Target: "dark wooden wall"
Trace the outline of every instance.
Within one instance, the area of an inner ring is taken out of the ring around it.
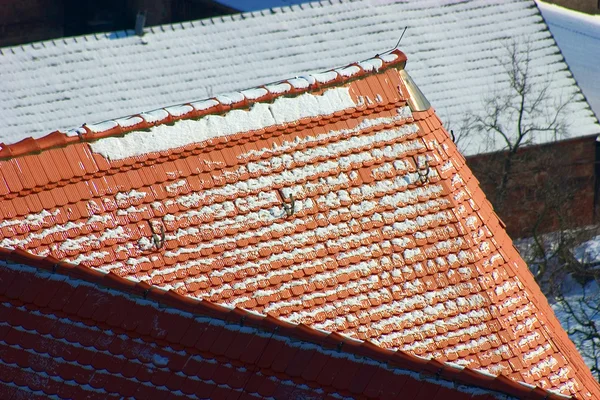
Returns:
[[[234,13],[236,10],[222,5],[215,1],[207,0],[53,0],[0,0],[0,47],[10,46],[44,40],[102,32],[134,29],[137,12],[146,12],[146,26],[180,22]]]

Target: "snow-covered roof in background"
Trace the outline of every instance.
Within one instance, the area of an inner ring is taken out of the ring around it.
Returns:
[[[201,299],[203,305],[220,304],[232,310],[236,323],[241,319],[235,307],[283,321],[349,338],[351,347],[376,346],[419,356],[422,364],[434,364],[436,374],[443,376],[442,361],[487,372],[485,387],[494,388],[494,377],[518,387],[524,382],[532,398],[554,398],[534,385],[583,399],[600,398],[600,388],[567,337],[455,145],[432,108],[423,101],[403,70],[406,56],[398,51],[333,72],[314,75],[310,86],[298,78],[273,87],[271,94],[217,96],[222,102],[195,114],[192,105],[167,108],[149,121],[136,116],[119,127],[109,124],[90,126],[72,141],[59,134],[13,146],[16,152],[26,147],[35,154],[0,158],[0,261],[5,249],[46,257],[46,267],[57,270],[57,260],[86,268],[88,273],[116,275],[146,288],[157,287],[165,298]],[[26,287],[20,281],[7,292],[9,297]],[[416,398],[431,398],[433,392],[420,390]],[[395,358],[402,366],[407,364],[400,352]]]
[[[180,24],[149,28],[142,38],[126,32],[92,35],[37,43],[0,50],[0,142],[12,143],[30,136],[41,137],[56,129],[65,129],[129,115],[169,105],[187,102],[329,68],[333,65],[345,65],[393,47],[405,26],[409,27],[400,47],[410,57],[407,69],[444,121],[458,126],[466,110],[482,110],[484,97],[505,74],[496,59],[510,37],[527,37],[531,42],[535,73],[539,77],[552,77],[552,93],[554,97],[567,98],[578,90],[534,2],[525,0],[501,1],[476,0],[463,2],[440,0],[402,2],[370,0],[345,0],[337,2],[317,2]],[[573,132],[582,135],[598,133],[600,128],[586,102],[572,102]],[[471,154],[482,150],[481,144],[475,143],[466,151]]]
[[[590,15],[538,1],[538,5],[549,28],[564,56],[572,72],[588,101],[596,116],[600,116],[600,15]]]
[[[309,2],[306,0],[217,0],[218,2],[243,12],[252,11],[276,7],[282,7],[294,5]]]

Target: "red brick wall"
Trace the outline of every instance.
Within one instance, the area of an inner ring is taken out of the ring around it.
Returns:
[[[530,236],[536,224],[538,232],[548,232],[560,229],[587,225],[595,222],[597,166],[596,161],[596,136],[562,141],[549,145],[526,147],[519,152],[509,183],[506,197],[495,210],[506,224],[508,232],[513,238]],[[467,162],[479,180],[484,191],[492,203],[499,202],[495,195],[498,182],[498,174],[502,169],[505,153],[492,153],[467,158]]]
[[[556,4],[560,6],[587,13],[592,14],[596,14],[600,13],[600,0],[543,0],[545,1]]]

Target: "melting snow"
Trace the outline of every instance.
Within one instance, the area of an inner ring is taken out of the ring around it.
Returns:
[[[163,367],[168,365],[169,360],[168,358],[164,356],[160,356],[159,354],[154,354],[152,357],[152,361],[156,366]]]
[[[147,153],[181,147],[191,143],[197,143],[211,138],[231,135],[237,133],[261,129],[270,126],[296,121],[300,119],[332,114],[352,107],[356,105],[350,96],[349,88],[334,88],[326,91],[321,95],[315,95],[307,93],[291,98],[282,97],[278,98],[271,104],[259,103],[255,104],[248,110],[233,110],[222,116],[218,115],[209,115],[198,120],[185,120],[177,121],[173,126],[163,125],[152,127],[149,132],[145,131],[130,132],[123,137],[114,137],[102,139],[90,144],[93,150],[112,160],[117,160]],[[165,110],[163,115],[157,110],[157,116],[151,115],[153,121],[160,120],[168,115]],[[273,91],[278,88],[269,86]]]

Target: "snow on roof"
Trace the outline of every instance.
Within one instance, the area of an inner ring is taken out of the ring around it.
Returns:
[[[310,2],[306,0],[218,0],[218,2],[243,12],[253,11],[257,11],[263,9],[289,6],[304,3]]]
[[[596,116],[600,116],[600,15],[590,15],[551,4],[537,1],[538,6],[568,65]]]
[[[143,38],[129,32],[89,35],[0,49],[0,142],[12,143],[30,136],[41,137],[56,129],[67,130],[81,125],[134,114],[171,104],[179,104],[326,69],[334,65],[343,65],[372,56],[375,46],[382,51],[394,46],[404,27],[409,27],[402,41],[402,49],[413,60],[407,69],[445,122],[458,126],[466,110],[481,111],[483,98],[504,75],[495,58],[509,38],[528,38],[531,42],[536,77],[551,77],[553,98],[577,97],[571,105],[572,135],[598,134],[600,128],[570,75],[534,3],[523,0],[501,1],[476,0],[463,2],[436,0],[400,2],[369,0],[343,0],[338,2],[317,2],[186,23],[148,28]],[[484,150],[483,144],[476,142],[465,150],[469,155]]]
[[[263,129],[281,124],[297,121],[302,118],[308,118],[331,114],[358,105],[352,100],[348,88],[333,88],[318,96],[306,93],[292,99],[284,97],[278,97],[272,104],[258,103],[254,104],[249,110],[233,110],[222,116],[218,115],[210,115],[199,120],[185,120],[180,122],[175,132],[168,125],[160,125],[150,128],[150,132],[142,131],[133,132],[122,138],[111,137],[99,140],[91,144],[93,150],[112,160],[125,158],[152,152],[162,151],[184,146],[190,143],[199,142],[215,137],[226,136],[258,129]]]
[[[73,398],[102,399],[115,396],[122,398],[161,398],[169,394],[174,398],[204,398],[210,394],[211,399],[246,397],[281,399],[330,398],[396,398],[401,392],[411,398],[451,398],[457,400],[507,400],[543,398],[550,400],[563,400],[569,397],[448,363],[423,360],[405,353],[388,351],[332,333],[314,330],[300,325],[287,324],[272,317],[257,315],[241,309],[232,310],[203,302],[187,300],[175,294],[137,284],[109,275],[101,275],[87,269],[35,258],[21,252],[10,253],[0,250],[0,269],[4,283],[10,281],[12,285],[0,284],[0,309],[5,317],[0,322],[2,333],[0,340],[0,395],[3,399],[32,397],[56,399]]]
[[[410,107],[425,105],[412,97],[418,95],[403,71],[406,57],[397,51],[361,64],[362,68],[344,68],[336,75],[329,72],[306,78],[314,84],[292,90],[291,80],[272,87],[270,94],[249,92],[262,100],[253,102],[235,94],[220,98],[198,116],[186,105],[155,113],[163,138],[186,136],[172,148],[146,147],[144,155],[129,144],[128,137],[138,137],[140,143],[154,134],[148,121],[117,128],[110,122],[50,145],[0,159],[0,248],[18,249],[167,290],[233,308],[238,307],[327,331],[441,362],[450,361],[569,395],[592,398],[600,389],[557,320],[447,132],[432,109],[415,110]],[[93,150],[98,143],[111,143],[101,148],[112,160]],[[222,119],[212,125],[218,131],[204,130],[217,114]],[[293,114],[304,104],[315,104],[301,113]],[[269,114],[258,104],[273,106]],[[57,136],[37,141],[47,144]]]

